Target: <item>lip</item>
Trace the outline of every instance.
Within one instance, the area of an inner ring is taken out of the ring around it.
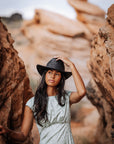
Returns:
[[[54,83],[56,81],[52,80],[49,80],[49,82]]]

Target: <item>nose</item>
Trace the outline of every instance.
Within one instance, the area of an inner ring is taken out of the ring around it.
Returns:
[[[55,78],[55,74],[53,73],[52,72],[51,78],[55,79],[53,78]]]

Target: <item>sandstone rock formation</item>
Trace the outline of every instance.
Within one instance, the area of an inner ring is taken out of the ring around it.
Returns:
[[[29,84],[29,80],[25,69],[24,62],[19,58],[18,53],[13,47],[13,40],[10,33],[8,33],[7,29],[0,19],[0,124],[13,130],[19,130],[22,122],[24,107],[26,102],[29,98],[33,96],[33,94]],[[12,144],[16,144],[16,142],[12,140],[7,136],[0,136],[0,144],[6,144],[7,142]],[[28,139],[22,144],[33,144],[29,136]]]
[[[76,10],[77,15],[77,19],[83,23],[84,23],[84,24],[88,29],[91,33],[96,34],[101,26],[104,24],[104,19],[105,13],[102,9],[97,6],[86,1],[80,0],[68,0],[69,4]]]
[[[96,143],[103,144],[111,144],[112,142],[111,134],[112,128],[112,124],[114,124],[114,24],[113,26],[114,18],[114,3],[108,10],[107,19],[104,26],[100,28],[99,32],[98,33],[94,39],[92,43],[90,59],[88,66],[93,78],[93,82],[92,80],[88,85],[87,89],[87,93],[88,97],[93,104],[94,105],[96,106],[100,115],[100,118],[98,124],[96,135]]]

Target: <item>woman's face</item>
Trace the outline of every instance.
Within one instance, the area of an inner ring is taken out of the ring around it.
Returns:
[[[49,70],[46,72],[45,81],[47,85],[47,86],[51,86],[54,87],[58,85],[61,79],[61,73],[55,70]]]

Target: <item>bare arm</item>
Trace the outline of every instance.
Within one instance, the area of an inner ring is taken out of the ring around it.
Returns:
[[[80,101],[84,96],[86,93],[86,91],[84,83],[78,71],[75,66],[68,58],[64,57],[61,57],[60,56],[56,57],[56,58],[61,60],[69,66],[71,70],[75,84],[77,91],[76,92],[72,92],[70,96],[70,104],[76,103]]]
[[[14,131],[7,128],[4,128],[4,127],[0,125],[0,134],[5,134],[6,133],[13,139],[17,140],[18,141],[22,141],[26,140],[27,137],[29,133],[32,128],[33,122],[33,113],[31,109],[27,106],[25,108],[23,121],[22,124],[21,131],[19,132]]]

